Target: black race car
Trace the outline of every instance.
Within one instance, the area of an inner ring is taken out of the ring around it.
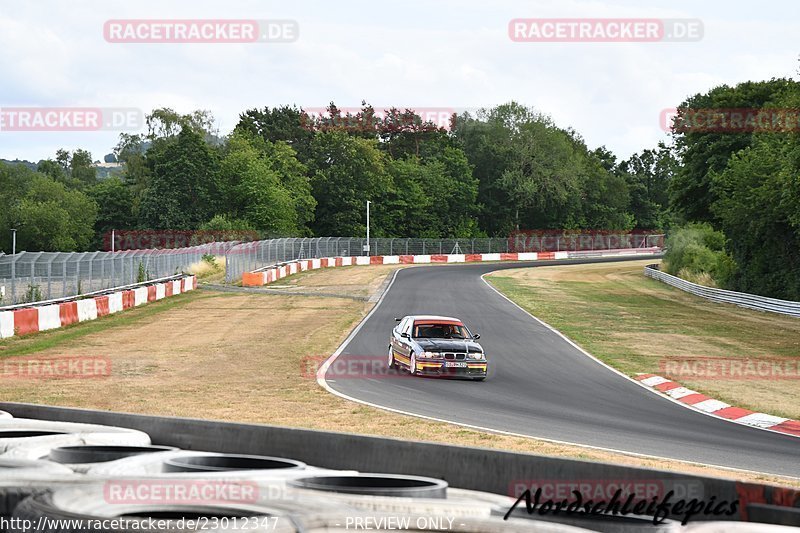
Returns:
[[[412,375],[467,377],[482,382],[487,376],[488,363],[483,348],[476,342],[480,335],[471,333],[461,320],[451,317],[424,315],[414,315],[395,319],[398,323],[392,332],[388,348],[388,364],[390,368],[404,368]]]

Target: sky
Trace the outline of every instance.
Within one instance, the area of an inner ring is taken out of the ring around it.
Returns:
[[[689,1],[521,0],[409,0],[404,2],[287,0],[91,1],[38,0],[33,2],[0,1],[0,110],[24,107],[134,109],[143,114],[165,106],[186,114],[197,109],[211,110],[221,134],[230,132],[244,109],[292,104],[302,107],[357,106],[364,100],[376,107],[467,109],[491,107],[514,100],[551,116],[558,126],[576,129],[591,149],[603,145],[622,159],[669,139],[660,122],[661,111],[675,107],[687,97],[726,83],[798,76],[800,2]],[[242,19],[294,21],[300,33],[292,43],[117,43],[106,40],[103,27],[107,21],[134,19]],[[573,18],[700,19],[703,29],[702,39],[688,42],[516,42],[508,36],[509,21],[519,18],[542,19]],[[57,149],[88,149],[96,160],[110,152],[118,140],[119,130],[90,131],[0,132],[0,158],[38,160],[54,156]],[[127,133],[144,133],[130,126]]]

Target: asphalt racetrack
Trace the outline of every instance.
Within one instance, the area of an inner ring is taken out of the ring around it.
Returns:
[[[413,314],[433,314],[459,317],[477,333],[490,361],[489,377],[485,382],[413,377],[393,371],[360,376],[344,376],[329,369],[325,377],[329,387],[338,393],[370,404],[443,420],[517,434],[636,453],[776,474],[800,477],[800,438],[743,426],[699,413],[665,399],[596,362],[492,289],[480,277],[494,270],[525,267],[538,268],[542,263],[497,263],[405,268],[399,271],[380,304],[341,349],[340,364],[369,357],[386,359],[388,341],[395,317]],[[574,261],[551,261],[546,264],[574,264]]]

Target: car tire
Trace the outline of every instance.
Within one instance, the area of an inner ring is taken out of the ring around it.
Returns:
[[[415,353],[412,352],[410,359],[409,368],[409,373],[412,375],[417,375],[416,368],[416,357]]]
[[[391,369],[397,369],[397,364],[394,357],[394,351],[391,345],[389,345],[388,348],[388,367]]]

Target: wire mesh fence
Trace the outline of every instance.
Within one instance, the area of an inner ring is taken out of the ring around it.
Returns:
[[[663,245],[663,235],[645,234],[616,234],[604,232],[571,234],[537,232],[521,232],[500,238],[427,239],[413,238],[381,238],[369,239],[350,237],[282,238],[242,243],[238,241],[215,242],[183,248],[127,250],[114,252],[24,252],[8,255],[0,254],[0,306],[68,297],[169,276],[183,272],[192,264],[201,261],[204,255],[224,255],[226,259],[226,282],[234,282],[241,279],[242,274],[279,263],[299,259],[368,255],[429,255],[499,253],[531,251],[596,250],[618,248],[633,248]]]
[[[346,237],[298,238],[282,238],[242,243],[230,248],[226,254],[226,282],[234,282],[241,278],[244,272],[250,272],[278,263],[300,259],[368,255],[425,255],[499,253],[530,251],[596,250],[619,248],[637,248],[663,245],[663,235],[649,233],[629,234],[616,234],[605,232],[573,234],[569,235],[546,232],[520,232],[509,237],[494,238],[432,239],[406,238],[380,238],[370,239],[368,248],[366,239]]]
[[[187,248],[165,249],[130,250],[114,252],[91,252],[73,253],[51,252],[22,252],[11,255],[0,255],[0,306],[39,301],[73,296],[168,276],[184,271],[191,265],[201,260],[204,254],[224,255],[227,250],[236,245],[238,242],[211,243]]]

